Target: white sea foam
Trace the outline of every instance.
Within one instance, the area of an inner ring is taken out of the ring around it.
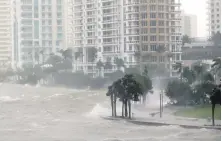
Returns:
[[[61,96],[66,95],[64,94],[56,94],[52,95],[46,98],[49,99]]]
[[[20,98],[12,98],[9,96],[1,96],[0,99],[1,102],[13,102],[21,100]]]

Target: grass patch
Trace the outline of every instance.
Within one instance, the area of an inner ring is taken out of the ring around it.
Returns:
[[[192,118],[200,118],[205,119],[209,117],[211,117],[212,113],[211,108],[212,110],[211,105],[207,105],[205,106],[198,106],[190,108],[188,108],[175,112],[176,117],[177,116],[180,116]],[[215,112],[215,119],[220,120],[221,120],[221,107],[220,105],[216,105]]]

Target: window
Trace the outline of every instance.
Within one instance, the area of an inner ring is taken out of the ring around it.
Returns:
[[[157,62],[157,56],[151,56],[151,61],[153,62]]]
[[[143,45],[142,50],[143,51],[148,51],[148,45]]]
[[[62,4],[61,0],[57,0],[57,4],[60,4],[58,5]]]
[[[159,28],[159,33],[164,33],[164,28]],[[171,29],[174,30],[176,29]],[[172,32],[173,34],[173,31]]]
[[[155,11],[156,10],[156,6],[154,5],[150,5],[150,11]]]
[[[164,56],[160,56],[159,60],[161,61],[159,62],[165,62],[165,57]]]
[[[150,18],[156,18],[156,13],[151,13],[150,16]]]
[[[156,41],[156,36],[150,36],[150,41]]]
[[[142,36],[142,41],[148,41],[148,36]]]
[[[147,26],[147,21],[142,21],[141,24],[143,26]]]
[[[156,26],[156,21],[150,21],[150,26]]]
[[[146,28],[142,28],[141,33],[142,34],[147,34],[148,33],[148,29]]]
[[[141,16],[142,19],[147,19],[147,13],[142,13]]]
[[[156,28],[150,28],[150,33],[156,33]]]
[[[157,50],[157,46],[155,45],[151,45],[150,47],[151,51],[156,51]]]
[[[158,11],[164,11],[164,6],[158,6]]]
[[[132,62],[132,56],[129,57],[129,62]]]
[[[159,21],[159,26],[164,26],[164,21]]]
[[[159,13],[158,16],[160,18],[164,18],[164,13]]]
[[[129,45],[129,51],[132,51],[132,45]]]

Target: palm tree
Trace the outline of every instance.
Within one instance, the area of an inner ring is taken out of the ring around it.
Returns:
[[[215,44],[213,45],[217,47],[218,45],[220,48],[221,44],[221,33],[219,32],[218,31],[215,35],[214,33],[210,40],[211,41]]]
[[[112,65],[110,61],[107,61],[104,66],[104,69],[112,69]]]
[[[72,60],[73,58],[72,51],[73,50],[69,48],[65,50],[62,49],[59,51],[65,60],[68,59]]]
[[[139,100],[139,96],[143,94],[141,85],[135,80],[134,81],[133,75],[125,75],[124,77],[114,82],[114,83],[108,88],[114,88],[111,90],[115,91],[115,94],[119,99],[122,103],[122,116],[128,117],[131,118],[131,101],[137,101]],[[115,98],[113,98],[111,97],[111,104],[112,106],[115,104],[112,104]],[[110,89],[109,90],[107,96],[112,96],[110,90]],[[129,110],[129,115],[128,112],[128,108]]]
[[[45,58],[44,54],[44,50],[42,50],[39,52],[42,56],[42,65],[44,65],[45,60],[44,56]]]
[[[97,58],[97,52],[98,52],[96,48],[94,46],[93,48],[89,48],[88,51],[88,56],[89,54],[88,58],[92,60],[90,60],[93,64],[92,68],[93,66],[93,77],[94,75],[94,65],[95,61]]]
[[[215,125],[214,118],[214,112],[216,104],[220,104],[221,106],[221,85],[217,86],[216,88],[214,88],[210,97],[211,102],[212,106],[212,125],[214,126]]]
[[[183,67],[181,62],[175,62],[177,63],[173,65],[175,66],[173,66],[176,71],[177,69],[177,73],[180,74],[180,80],[182,83],[182,75]]]
[[[219,79],[216,79],[221,77],[221,58],[217,58],[212,61],[214,62],[213,65],[211,67],[211,71],[214,75],[214,78],[217,83],[217,80]]]
[[[135,58],[138,64],[139,61],[139,69],[141,73],[142,71],[142,56],[140,51],[136,51],[134,54]]]
[[[78,63],[77,65],[78,60],[82,55],[83,57],[83,52],[82,51],[78,51],[74,53],[75,60],[76,64],[76,70],[77,72],[77,67]]]
[[[40,57],[38,52],[35,52],[35,61],[36,59],[39,65],[40,63]]]
[[[191,84],[195,81],[195,74],[193,70],[192,71],[189,67],[185,67],[183,68],[182,77],[185,78],[186,78],[188,83]]]
[[[182,38],[182,46],[186,45],[184,44],[187,43],[191,43],[191,40],[189,36],[188,35],[184,35]]]
[[[172,72],[171,59],[173,57],[173,53],[172,52],[168,52],[167,56],[169,64],[169,68],[170,76],[172,76]]]
[[[101,78],[101,71],[104,66],[103,62],[100,60],[96,63],[97,70],[98,68],[99,70],[99,75]]]
[[[194,65],[193,68],[194,73],[195,72],[197,79],[199,79],[199,80],[202,84],[203,74],[205,71],[205,67],[201,64],[199,65]]]
[[[119,58],[116,58],[114,62],[116,65],[118,69],[119,71],[120,69],[120,68],[125,66],[124,63],[123,59]]]
[[[158,52],[160,54],[164,53],[166,50],[164,46],[160,45],[159,45],[156,50],[156,52]]]

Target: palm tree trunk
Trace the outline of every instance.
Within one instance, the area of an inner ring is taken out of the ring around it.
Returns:
[[[116,94],[114,94],[114,116],[116,117],[117,116],[116,107],[116,101],[117,97],[116,99]]]
[[[128,115],[128,112],[127,107],[128,109],[127,104],[127,100],[124,101],[125,105],[124,103],[125,107],[125,117],[129,116]]]
[[[110,99],[111,99],[111,103],[112,113],[112,118],[114,115],[113,106],[114,108],[113,101],[113,94],[111,94]]]
[[[144,94],[142,95],[143,97],[143,103],[145,106],[146,102],[146,96],[148,95]]]
[[[212,126],[215,126],[214,116],[215,104],[212,104]]]
[[[122,117],[124,117],[124,100],[122,100]]]
[[[129,119],[131,119],[131,102],[132,101],[128,100],[129,112]]]

